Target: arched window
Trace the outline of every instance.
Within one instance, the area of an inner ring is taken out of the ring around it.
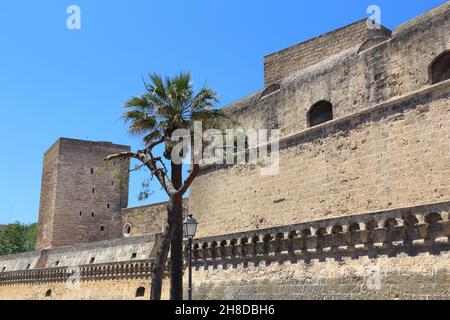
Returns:
[[[430,76],[432,84],[434,84],[450,79],[450,50],[441,54],[433,60],[433,61],[430,66]]]
[[[46,291],[45,296],[46,297],[51,297],[52,293],[52,290],[50,289]]]
[[[330,102],[326,101],[320,101],[318,102],[312,106],[308,113],[308,123],[310,127],[313,127],[321,124],[331,120],[333,119],[333,114],[332,105]]]
[[[261,99],[267,96],[280,90],[281,86],[280,84],[276,83],[274,83],[265,88],[261,94],[260,99]]]
[[[132,227],[131,224],[127,224],[129,223],[125,224],[123,230],[124,236],[130,236],[132,231]]]
[[[141,287],[137,288],[136,292],[135,297],[144,297],[145,295],[145,289],[144,287]]]

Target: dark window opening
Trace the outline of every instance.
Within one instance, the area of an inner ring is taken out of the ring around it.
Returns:
[[[333,119],[333,114],[332,105],[330,102],[326,101],[319,101],[311,107],[310,111],[308,113],[308,123],[310,127],[313,127],[321,124],[331,120]]]
[[[112,180],[111,185],[114,186],[114,182]]]
[[[132,230],[131,231],[131,226],[130,224],[126,224],[124,227],[124,232],[126,235],[130,235]]]
[[[31,266],[29,263],[26,268],[26,270],[29,270]]]
[[[95,192],[95,188],[92,189],[92,194],[96,193]]]
[[[108,202],[107,206],[108,210],[110,208],[110,204]]]
[[[80,210],[79,215],[82,216],[82,212]]]
[[[131,258],[131,259],[135,259],[137,257],[137,253],[132,253]]]
[[[438,56],[432,63],[430,67],[430,75],[432,84],[434,84],[445,81],[450,79],[450,51],[446,51]]]
[[[94,169],[92,167],[90,170],[91,175],[94,174]]]
[[[95,261],[95,257],[92,257],[90,260],[89,264],[93,264]]]
[[[3,273],[6,269],[6,267],[3,267],[2,270]]]
[[[56,261],[55,264],[56,267],[59,266],[60,261]]]
[[[100,229],[102,232],[106,229],[105,228],[104,226],[101,226]]]
[[[95,215],[94,211],[93,213],[92,211],[91,216],[94,217]]]
[[[50,297],[52,294],[52,290],[50,289],[46,291],[45,296],[46,297]]]
[[[135,297],[144,297],[145,295],[145,288],[143,287],[139,287],[136,291]]]

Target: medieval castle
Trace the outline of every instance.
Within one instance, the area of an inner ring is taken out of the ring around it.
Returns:
[[[363,20],[264,57],[264,89],[226,106],[244,128],[280,128],[280,166],[278,175],[262,176],[257,165],[203,165],[185,204],[200,223],[194,247],[194,299],[450,299],[450,1],[440,6],[392,30],[383,27],[371,30]],[[95,142],[61,138],[45,153],[36,251],[0,257],[0,299],[147,299],[154,252],[166,213],[165,203],[128,209],[128,177],[115,178],[114,173],[123,163],[113,163],[106,168],[103,159],[107,156],[130,148],[106,142]]]

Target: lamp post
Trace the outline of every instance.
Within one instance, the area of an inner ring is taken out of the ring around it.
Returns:
[[[198,225],[197,220],[193,218],[192,214],[189,214],[186,218],[183,224],[184,234],[188,239],[188,299],[192,301],[192,240],[196,233],[197,225]]]

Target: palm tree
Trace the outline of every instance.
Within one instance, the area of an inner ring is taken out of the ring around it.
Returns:
[[[182,227],[183,219],[182,202],[183,196],[195,178],[199,170],[199,163],[192,163],[189,175],[183,183],[182,165],[171,159],[172,150],[174,145],[170,138],[176,129],[185,129],[192,132],[194,121],[202,121],[204,127],[210,127],[229,117],[224,111],[212,108],[218,101],[216,93],[211,88],[204,86],[196,95],[192,86],[190,73],[182,73],[172,78],[167,77],[163,78],[157,74],[149,74],[150,82],[143,81],[147,92],[141,96],[132,98],[126,102],[124,107],[130,109],[122,116],[129,125],[129,132],[133,135],[142,137],[146,148],[135,152],[127,152],[109,156],[106,160],[135,158],[142,162],[158,180],[169,197],[167,222],[162,233],[152,275],[151,295],[153,300],[160,300],[162,284],[168,253],[170,247],[171,253],[170,299],[180,301],[183,297],[182,277],[183,271],[183,234]],[[153,149],[159,144],[164,144],[163,156],[171,163],[170,179],[162,158],[153,156]]]

